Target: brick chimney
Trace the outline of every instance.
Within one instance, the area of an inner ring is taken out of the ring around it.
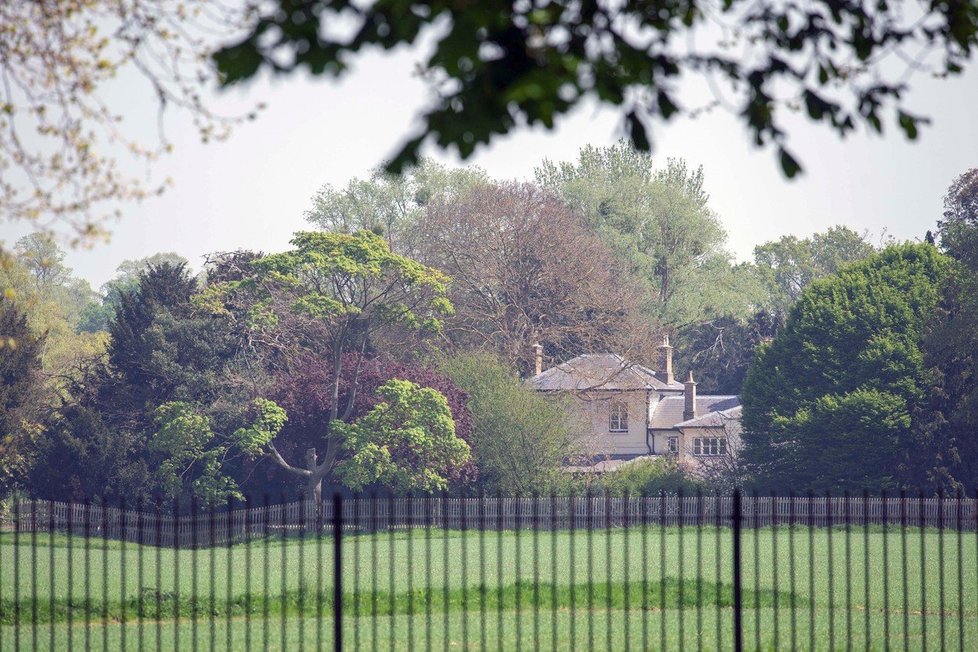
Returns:
[[[683,419],[684,421],[692,419],[697,416],[696,405],[696,382],[694,381],[692,371],[689,371],[689,375],[687,380],[684,384],[684,408]]]
[[[543,347],[538,343],[531,346],[533,353],[535,375],[539,375],[543,370]]]
[[[663,339],[663,344],[658,347],[660,354],[659,367],[657,371],[663,381],[671,385],[675,380],[673,373],[672,360],[673,348],[669,343],[669,338],[666,334]]]

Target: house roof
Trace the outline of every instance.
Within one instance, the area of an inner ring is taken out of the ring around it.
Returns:
[[[692,419],[675,424],[675,428],[698,427],[723,427],[731,420],[740,420],[742,413],[742,406],[738,405],[729,409],[722,409],[704,414]]]
[[[693,426],[693,422],[698,422],[694,425],[701,427],[707,427],[706,423],[698,423],[712,415],[716,415],[717,425],[722,425],[722,416],[717,414],[722,411],[728,411],[740,407],[740,400],[738,396],[718,396],[704,395],[696,397],[696,410],[698,417],[690,420],[684,420],[683,415],[685,407],[685,396],[669,396],[664,398],[656,404],[652,416],[650,427],[656,429],[671,429],[681,424],[685,426]]]
[[[659,378],[655,372],[641,365],[630,362],[616,354],[584,354],[549,369],[527,380],[528,384],[534,389],[541,391],[579,391],[595,389],[603,390],[683,390],[683,384],[675,381],[670,384]]]

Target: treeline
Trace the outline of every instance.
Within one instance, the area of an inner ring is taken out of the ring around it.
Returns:
[[[739,393],[758,346],[789,329],[809,285],[877,252],[865,235],[840,226],[804,239],[789,236],[756,247],[753,262],[734,263],[721,221],[710,207],[702,172],[676,160],[655,166],[649,157],[620,146],[583,149],[575,162],[542,162],[532,183],[496,182],[478,169],[451,169],[427,162],[402,178],[379,174],[318,192],[306,217],[312,230],[296,234],[288,251],[271,254],[243,251],[212,254],[198,274],[175,253],[120,265],[118,276],[96,293],[64,267],[62,251],[40,235],[22,239],[2,269],[0,426],[3,434],[0,462],[2,488],[45,498],[220,501],[246,493],[317,493],[323,485],[353,490],[549,492],[577,481],[559,470],[574,455],[577,425],[561,403],[530,393],[519,380],[531,372],[529,346],[540,342],[550,365],[585,352],[611,351],[649,365],[664,333],[673,337],[679,369],[693,368],[703,392]],[[676,477],[676,468],[656,467],[622,491]]]

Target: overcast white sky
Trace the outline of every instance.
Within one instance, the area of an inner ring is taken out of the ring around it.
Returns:
[[[120,261],[172,250],[186,257],[198,268],[204,253],[241,248],[269,251],[285,249],[291,233],[306,227],[301,215],[322,183],[342,185],[355,176],[364,177],[409,133],[413,114],[425,102],[425,88],[411,73],[416,57],[405,50],[391,56],[367,55],[343,83],[295,78],[273,82],[263,81],[224,96],[221,103],[242,107],[262,100],[269,106],[258,121],[241,126],[227,143],[201,144],[194,129],[182,119],[170,118],[168,131],[176,150],[155,169],[154,176],[173,178],[174,186],[165,196],[125,208],[124,218],[112,225],[111,243],[69,253],[68,264],[97,287],[113,276]],[[942,195],[954,176],[978,164],[978,70],[973,68],[965,76],[947,81],[915,77],[907,108],[935,119],[916,143],[908,143],[891,127],[885,139],[861,134],[842,142],[829,130],[800,118],[792,122],[790,145],[807,168],[803,178],[785,181],[771,152],[754,150],[738,120],[721,110],[696,120],[681,119],[655,132],[657,157],[681,157],[704,168],[712,203],[729,232],[729,247],[739,260],[749,259],[754,245],[789,233],[802,236],[838,223],[903,239],[920,239],[940,216]],[[570,160],[584,144],[608,145],[620,137],[618,116],[609,109],[595,110],[593,106],[580,109],[551,132],[523,130],[495,143],[467,162],[484,167],[494,178],[529,178],[541,159]],[[155,124],[153,104],[144,84],[127,82],[116,92],[132,122]],[[0,222],[0,239],[9,243],[23,233],[23,227]],[[454,157],[431,150],[430,155],[455,165]]]

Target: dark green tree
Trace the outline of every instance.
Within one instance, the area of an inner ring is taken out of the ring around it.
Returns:
[[[0,295],[0,496],[23,480],[33,457],[34,441],[39,431],[39,407],[46,402],[42,397],[46,394],[42,372],[41,352],[44,338],[32,334],[25,314],[21,312],[13,301]]]
[[[751,466],[758,484],[782,490],[851,490],[891,488],[912,480],[911,457],[916,454],[911,427],[913,413],[926,401],[921,382],[926,370],[921,345],[927,325],[941,300],[941,292],[951,264],[932,244],[889,246],[871,258],[811,284],[791,310],[784,328],[769,346],[762,347],[749,370],[743,391],[744,461]]]

